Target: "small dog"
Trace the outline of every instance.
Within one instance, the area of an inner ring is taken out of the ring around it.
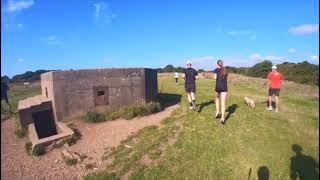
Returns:
[[[247,97],[244,97],[244,100],[247,105],[253,107],[251,108],[255,108],[256,104],[255,100],[251,98]]]

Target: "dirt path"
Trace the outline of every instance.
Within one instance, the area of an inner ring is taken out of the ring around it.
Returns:
[[[95,124],[87,124],[77,120],[76,127],[82,135],[81,139],[74,145],[68,148],[68,150],[84,154],[88,156],[84,161],[74,166],[70,166],[66,165],[62,158],[61,153],[63,149],[55,149],[43,156],[37,157],[27,155],[25,148],[26,139],[19,139],[14,135],[15,125],[14,120],[10,119],[1,123],[1,179],[8,180],[22,179],[25,180],[49,180],[76,179],[80,179],[87,173],[102,169],[104,165],[101,158],[107,147],[117,146],[121,140],[125,139],[130,135],[145,127],[152,125],[160,125],[161,120],[171,115],[172,111],[178,107],[178,104],[167,108],[163,111],[159,113],[144,117],[138,118],[131,120],[119,120]],[[85,164],[94,163],[96,168],[86,171]]]

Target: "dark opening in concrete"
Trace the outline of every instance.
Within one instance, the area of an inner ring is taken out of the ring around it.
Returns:
[[[41,111],[33,113],[32,114],[33,119],[36,131],[39,139],[45,138],[57,134],[57,131],[55,122],[52,110],[43,110],[45,111]]]
[[[109,88],[106,86],[98,86],[94,87],[94,96],[95,106],[100,106],[109,105]]]
[[[48,94],[47,87],[45,87],[45,92],[46,98],[48,98]]]
[[[97,96],[100,96],[105,95],[105,91],[98,91]]]

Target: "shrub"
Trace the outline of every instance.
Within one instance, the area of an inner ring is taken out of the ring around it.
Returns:
[[[106,112],[103,114],[96,113],[94,112],[90,112],[86,113],[85,118],[86,122],[100,122],[108,120],[114,120],[119,118],[123,118],[127,120],[129,120],[139,116],[144,116],[161,111],[161,107],[159,102],[151,102],[143,105],[140,105],[126,106],[114,111],[110,112]]]
[[[68,144],[70,146],[76,143],[77,139],[74,135],[69,137],[68,137],[63,140],[63,144]]]
[[[41,146],[35,146],[32,150],[31,154],[35,156],[40,156],[44,154],[45,154],[45,149]]]
[[[26,150],[28,154],[30,154],[32,149],[32,143],[30,142],[26,142],[25,147]]]
[[[89,164],[85,164],[85,169],[90,170],[88,169],[92,169],[96,167],[94,163],[87,163]]]
[[[78,161],[77,160],[76,158],[65,158],[65,163],[70,166],[72,165],[76,165]]]
[[[105,112],[105,115],[104,113],[106,120],[114,120],[120,118],[121,118],[121,111],[120,110],[118,111],[109,112]]]
[[[105,119],[104,115],[96,112],[87,112],[85,115],[85,121],[88,122],[93,122],[93,123],[97,122],[101,122],[105,121]]]
[[[26,137],[27,133],[27,130],[24,128],[17,128],[15,131],[15,133],[18,138],[22,138]]]

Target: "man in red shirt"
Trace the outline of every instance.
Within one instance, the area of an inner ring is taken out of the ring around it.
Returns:
[[[280,92],[282,78],[282,74],[281,73],[277,71],[277,67],[274,65],[272,66],[272,70],[268,75],[268,79],[269,89],[268,96],[269,108],[268,106],[267,110],[272,111],[273,109],[271,104],[272,100],[272,96],[275,95],[275,99],[276,105],[275,111],[278,112],[278,107],[279,101],[278,99]]]

